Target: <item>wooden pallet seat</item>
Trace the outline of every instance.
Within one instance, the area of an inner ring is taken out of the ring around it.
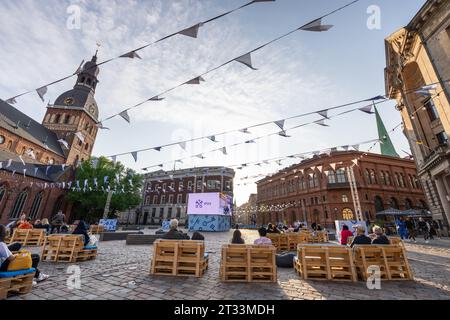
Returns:
[[[59,262],[74,262],[91,260],[96,258],[97,254],[97,246],[84,246],[83,235],[65,235],[59,234],[57,235],[50,235],[46,237],[46,241],[42,251],[41,258],[42,261]]]
[[[46,230],[44,229],[15,229],[13,233],[13,236],[10,238],[9,243],[19,243],[23,245],[24,246],[42,246],[44,243],[46,234]]]
[[[220,273],[221,281],[226,282],[277,282],[276,252],[276,248],[273,246],[247,245],[239,245],[231,244],[229,245],[223,245],[222,250]]]
[[[150,274],[155,275],[189,276],[201,277],[208,267],[208,254],[205,253],[205,246],[204,241],[184,240],[171,240],[157,239],[154,243],[154,252],[151,264]]]
[[[366,280],[373,274],[369,269],[370,266],[377,266],[380,272],[380,276],[381,280],[413,280],[414,278],[406,255],[406,251],[404,245],[394,245],[355,245],[353,249],[354,253],[354,259],[358,274],[358,276],[364,280]]]
[[[99,234],[104,232],[104,226],[102,225],[91,225],[89,231],[90,233],[95,234]]]
[[[32,288],[32,284],[36,271],[33,267],[29,269],[14,271],[0,272],[0,300],[5,299],[10,295],[15,294],[25,294],[30,292]]]

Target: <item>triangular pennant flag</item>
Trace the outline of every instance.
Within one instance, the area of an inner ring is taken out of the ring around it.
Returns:
[[[127,110],[122,111],[120,114],[119,112],[119,116],[120,116],[129,123],[130,123],[130,118],[128,113]]]
[[[359,151],[360,146],[361,145],[357,144],[352,146],[354,150]]]
[[[95,125],[100,129],[105,130],[110,130],[110,128],[104,127],[102,123],[103,122],[100,122]]]
[[[274,124],[276,124],[281,130],[285,130],[284,129],[285,120],[277,120],[279,121],[275,121]]]
[[[320,18],[318,19],[313,21],[304,26],[299,28],[300,30],[318,32],[327,31],[333,27],[333,25],[322,25],[322,19]]]
[[[160,164],[157,166],[162,168],[163,166],[163,164]]]
[[[386,96],[378,95],[380,96],[377,96],[363,101],[372,101],[381,100],[385,100],[386,98]]]
[[[330,119],[328,117],[328,110],[322,110],[324,111],[320,111],[316,113],[318,114],[326,119]]]
[[[12,163],[12,159],[9,159],[7,163],[6,168],[10,167]]]
[[[120,56],[121,57],[131,58],[131,59],[135,58],[142,59],[136,52],[137,51],[131,51],[127,53]]]
[[[83,134],[80,132],[76,132],[74,135],[83,143],[85,142]]]
[[[161,151],[162,147],[157,147],[153,148],[153,150],[160,151]]]
[[[251,134],[248,130],[248,128],[243,128],[245,129],[240,129],[239,132],[244,133]]]
[[[177,33],[179,34],[187,36],[194,38],[197,38],[198,33],[199,29],[203,24],[204,23],[199,23],[191,27],[185,29]]]
[[[82,60],[82,61],[77,69],[74,74],[75,75],[77,75],[81,73],[83,64],[84,64],[84,60]]]
[[[437,84],[433,84],[431,85],[424,86],[420,89],[425,90],[433,90],[437,89]]]
[[[159,96],[155,96],[151,98],[150,97],[149,101],[160,101],[164,100],[164,98],[160,98]]]
[[[42,101],[43,103],[44,101],[44,96],[47,92],[47,90],[48,90],[46,86],[36,89],[37,94],[38,94]]]
[[[84,182],[84,187],[86,188],[88,185],[88,179],[85,179]]]
[[[15,98],[11,98],[5,101],[5,102],[9,104],[16,104],[17,102]]]
[[[279,160],[275,161],[280,167],[282,164],[282,160]]]
[[[113,164],[115,164],[117,159],[117,156],[115,155],[111,157]]]
[[[282,130],[284,131],[279,132],[278,135],[280,135],[280,136],[288,138],[292,136],[287,135],[286,131]]]
[[[430,91],[428,90],[418,90],[414,92],[417,94],[419,94],[427,97],[431,97],[432,95]]]
[[[342,146],[342,148],[346,151],[350,150],[349,149],[349,147],[347,144],[346,146]]]
[[[199,76],[197,77],[192,79],[184,83],[187,84],[200,84],[200,82],[205,81],[201,76]]]
[[[323,119],[321,120],[315,121],[314,123],[321,126],[329,127],[330,126],[325,123],[325,119]]]
[[[247,53],[235,59],[235,61],[239,62],[245,65],[253,70],[258,70],[252,66],[251,55],[251,53]]]
[[[186,143],[187,142],[183,141],[178,143],[181,148],[186,151]]]
[[[138,152],[134,151],[135,152],[131,152],[132,157],[134,158],[135,162],[137,162],[137,158]]]
[[[247,144],[256,143],[254,140],[249,140],[245,142]]]
[[[366,106],[361,108],[359,108],[359,110],[368,114],[374,114],[373,110],[372,112],[373,107],[371,104],[370,106]]]
[[[214,136],[209,136],[208,139],[214,142],[219,142],[215,139],[217,138],[213,135]]]
[[[198,155],[194,156],[201,159],[202,159],[206,158],[201,154]]]
[[[25,163],[22,157],[23,156],[19,156],[19,158],[24,166],[25,166]]]
[[[60,139],[57,141],[64,145],[65,148],[68,149],[69,149],[68,142],[63,139]]]
[[[221,148],[222,153],[225,155],[227,155],[226,147],[222,147],[224,148]]]

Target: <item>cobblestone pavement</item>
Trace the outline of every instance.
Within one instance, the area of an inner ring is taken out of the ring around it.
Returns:
[[[408,257],[415,276],[415,281],[400,281],[382,282],[382,290],[368,290],[365,283],[361,281],[357,283],[310,281],[301,280],[293,269],[278,269],[278,280],[276,284],[235,284],[221,283],[219,279],[220,247],[231,239],[231,232],[224,233],[205,234],[207,250],[210,257],[210,265],[204,276],[200,278],[187,277],[149,276],[150,261],[153,251],[153,246],[127,246],[124,241],[99,242],[98,259],[77,264],[81,269],[81,289],[68,289],[67,280],[70,275],[67,271],[70,264],[41,262],[40,269],[50,275],[50,279],[34,286],[32,292],[26,295],[14,296],[8,299],[36,300],[40,299],[75,300],[95,300],[99,299],[116,300],[128,299],[135,300],[185,299],[202,300],[238,299],[251,300],[288,299],[292,300],[305,299],[343,299],[347,300],[376,299],[402,300],[407,299],[424,300],[433,299],[450,299],[450,246],[445,245],[439,246],[436,240],[432,246],[406,243]],[[246,243],[251,243],[257,236],[256,231],[243,230]],[[28,248],[38,254],[39,248]],[[446,244],[449,240],[440,240]]]

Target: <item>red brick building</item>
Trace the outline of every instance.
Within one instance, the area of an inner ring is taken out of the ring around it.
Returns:
[[[76,83],[73,89],[63,93],[55,101],[54,105],[48,105],[42,124],[37,122],[15,108],[7,102],[0,100],[0,223],[4,224],[19,217],[22,212],[33,219],[49,218],[61,208],[69,218],[71,210],[71,204],[66,201],[68,182],[73,179],[77,162],[90,158],[98,129],[98,108],[94,97],[99,69],[96,63],[96,55],[78,72]]]
[[[350,187],[347,175],[347,168],[352,165],[354,160],[364,153],[353,151],[343,151],[314,157],[292,166],[257,182],[258,208],[258,223],[285,221],[289,222],[298,221],[316,222],[329,228],[334,227],[334,220],[357,220]],[[415,161],[376,154],[366,154],[354,168],[355,178],[363,216],[367,220],[374,221],[376,213],[392,207],[402,210],[418,208],[428,209],[424,193],[417,177]]]
[[[186,223],[188,194],[191,193],[208,193],[221,192],[233,196],[233,181],[235,173],[233,169],[222,167],[201,167],[197,168],[182,169],[168,172],[161,170],[145,174],[144,179],[143,204],[136,210],[121,213],[120,223],[141,224],[159,224],[166,219],[177,218],[182,224]]]

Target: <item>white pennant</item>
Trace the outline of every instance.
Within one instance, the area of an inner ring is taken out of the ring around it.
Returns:
[[[351,146],[355,149],[353,150],[359,151],[359,147],[360,147],[358,144],[356,145]]]
[[[320,111],[316,113],[318,114],[326,119],[330,119],[328,117],[328,110],[322,110],[324,111]]]
[[[103,122],[100,122],[95,125],[100,129],[105,130],[110,130],[110,128],[104,127],[102,123]]]
[[[45,175],[48,175],[48,172],[50,168],[50,166],[47,166],[46,169]]]
[[[74,135],[83,143],[85,142],[83,134],[80,132],[76,132]]]
[[[191,27],[185,29],[177,33],[179,34],[187,36],[194,38],[197,38],[199,29],[203,24],[204,23],[199,23]]]
[[[285,130],[284,129],[285,120],[278,120],[280,121],[275,121],[274,124],[276,124],[281,130]]]
[[[349,147],[347,144],[346,146],[342,146],[342,148],[346,151],[350,150],[349,149]]]
[[[34,169],[34,175],[35,177],[39,168],[37,167],[35,168]]]
[[[137,158],[138,154],[135,150],[134,152],[131,152],[132,157],[134,158],[135,162],[137,162]]]
[[[23,176],[26,177],[26,173],[27,169],[25,167],[23,170]]]
[[[19,158],[24,166],[25,166],[25,163],[22,157],[23,156],[19,156]]]
[[[186,151],[186,143],[187,142],[183,141],[178,143],[181,148]]]
[[[84,60],[82,60],[82,61],[77,69],[74,74],[75,75],[77,75],[81,73],[83,64],[84,64]]]
[[[47,90],[48,90],[46,86],[36,89],[37,94],[38,94],[42,101],[43,103],[44,101],[44,96],[47,92]]]
[[[9,159],[7,163],[6,168],[10,167],[12,163],[12,159]]]
[[[194,78],[184,83],[187,84],[200,84],[200,82],[205,81],[201,76]]]
[[[130,118],[128,113],[127,110],[122,111],[120,114],[119,112],[119,116],[120,116],[129,123],[130,123]]]
[[[68,142],[63,139],[60,139],[57,141],[64,145],[65,148],[68,149],[69,149]]]
[[[235,59],[235,61],[239,62],[245,65],[253,70],[258,70],[252,66],[251,55],[251,53],[247,53]]]
[[[303,27],[299,28],[300,30],[318,32],[327,31],[333,27],[333,25],[322,25],[322,19],[320,18],[309,23]]]
[[[143,59],[135,52],[137,51],[131,51],[125,54],[120,56],[120,57],[124,57],[134,59],[134,58]]]

